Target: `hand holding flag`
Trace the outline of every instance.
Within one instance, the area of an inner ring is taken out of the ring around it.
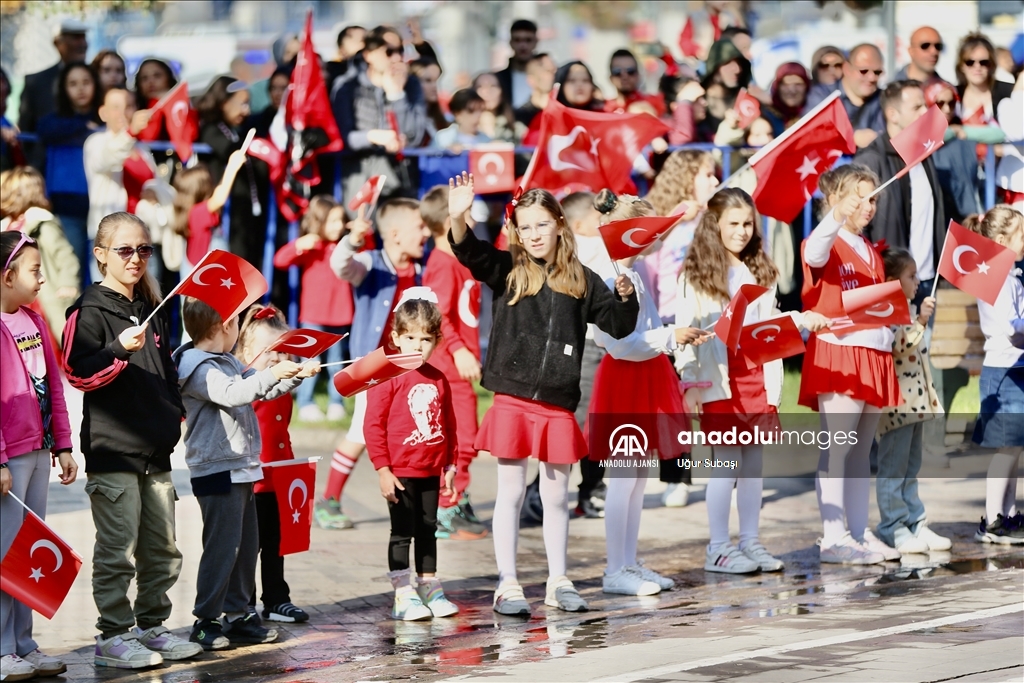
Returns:
[[[895,325],[907,325],[912,322],[907,298],[903,292],[901,281],[895,280],[878,284],[849,290],[842,292],[842,301],[846,316],[832,321],[829,331],[842,336],[860,330]]]
[[[345,338],[348,334],[337,334],[310,329],[297,329],[285,333],[276,341],[267,348],[266,352],[276,351],[305,358],[317,358],[327,350]]]
[[[177,155],[183,164],[191,158],[192,154],[193,131],[189,121],[189,116],[191,105],[188,94],[188,86],[186,81],[181,81],[153,106],[151,113],[151,120],[155,117],[162,117],[169,137]]]
[[[600,227],[599,231],[611,259],[616,260],[629,258],[641,254],[676,225],[682,218],[686,211],[685,204],[681,207],[675,207],[682,213],[666,217],[656,216],[614,221]]]
[[[233,254],[220,250],[212,250],[195,267],[160,303],[143,323],[144,326],[168,300],[175,295],[189,296],[201,300],[215,309],[226,323],[268,292],[268,285],[261,272],[243,259]]]
[[[423,364],[423,357],[421,353],[386,355],[383,348],[378,349],[357,361],[347,368],[335,374],[333,380],[334,386],[340,394],[346,397],[350,397],[380,383],[396,377],[419,367]]]
[[[309,550],[314,498],[316,468],[315,461],[308,459],[297,459],[290,461],[286,461],[264,464],[264,468],[268,473],[272,481],[279,512],[280,537],[279,552],[280,556]]]
[[[734,109],[738,116],[737,128],[742,129],[748,128],[761,114],[760,103],[755,97],[749,94],[745,88],[741,88],[738,94],[734,105]]]
[[[905,163],[905,167],[875,190],[868,198],[875,196],[893,182],[907,174],[912,168],[926,159],[944,144],[944,137],[948,127],[948,122],[937,105],[933,105],[913,123],[906,127],[896,136],[890,139],[890,143]]]
[[[805,347],[798,328],[789,314],[742,327],[739,345],[740,351],[746,360],[749,369],[759,367],[770,361],[789,357],[805,352]]]
[[[937,273],[958,288],[969,293],[990,305],[994,304],[1016,260],[1016,254],[1011,250],[981,235],[974,232],[951,220],[944,244]]]
[[[362,206],[368,206],[367,215],[369,215],[376,206],[386,181],[386,175],[376,175],[368,178],[360,189],[350,201],[347,208],[354,213]]]

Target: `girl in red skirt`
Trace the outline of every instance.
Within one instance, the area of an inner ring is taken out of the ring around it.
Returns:
[[[526,488],[527,457],[540,460],[540,492],[544,507],[543,529],[549,569],[545,604],[568,611],[586,611],[587,605],[565,575],[568,528],[568,483],[570,466],[587,453],[587,446],[573,413],[580,399],[580,370],[587,323],[592,323],[619,339],[634,331],[639,307],[632,282],[625,275],[616,279],[614,294],[594,272],[584,267],[576,257],[573,235],[556,198],[544,190],[529,190],[516,201],[508,215],[509,252],[477,240],[466,225],[465,216],[474,198],[473,177],[465,173],[449,182],[450,243],[456,258],[471,271],[475,279],[490,286],[494,293],[493,320],[482,383],[496,395],[480,427],[474,447],[498,457],[498,487],[492,524],[499,583],[494,598],[494,610],[501,614],[529,616],[529,607],[516,576],[516,552],[519,519]]]
[[[752,199],[743,189],[722,189],[710,200],[683,265],[676,302],[676,324],[707,328],[721,317],[722,312],[743,285],[752,283],[770,290],[748,305],[742,324],[748,325],[779,315],[774,299],[779,271],[764,251],[763,240]],[[739,435],[751,434],[755,424],[763,431],[772,431],[778,427],[777,409],[782,391],[782,360],[774,360],[751,370],[742,354],[731,350],[717,337],[699,348],[685,347],[681,354],[682,376],[687,407],[702,417],[702,432],[736,430]],[[747,438],[747,445],[714,446],[715,459],[738,463],[734,470],[718,469],[710,471],[706,494],[710,536],[704,570],[728,573],[782,570],[783,562],[771,555],[759,541],[759,519],[763,487],[762,472],[763,446]],[[729,525],[732,491],[736,487],[740,534],[738,546],[730,544]],[[815,330],[826,323],[821,315],[794,316],[796,322]]]
[[[689,343],[698,344],[709,338],[709,334],[699,329],[662,326],[657,304],[638,273],[631,269],[634,258],[619,261],[616,268],[602,246],[603,258],[594,263],[595,270],[611,288],[619,272],[630,278],[636,290],[640,309],[634,332],[619,340],[597,329],[594,335],[595,342],[608,351],[597,368],[587,419],[613,420],[617,423],[639,422],[652,443],[647,452],[661,459],[670,459],[690,448],[678,446],[676,436],[680,430],[689,430],[679,388],[679,381],[668,355],[679,346]],[[674,587],[673,581],[640,564],[636,556],[645,485],[651,471],[646,457],[624,459],[614,453],[610,459],[631,461],[609,471],[605,508],[607,566],[602,581],[603,592],[628,595],[652,595]],[[602,223],[656,215],[654,207],[647,200],[627,195],[617,197],[607,189],[600,192],[593,205],[605,214]],[[589,457],[604,460],[608,453],[597,444],[592,444]],[[588,439],[594,434],[587,425],[583,430]]]
[[[805,354],[798,403],[819,411],[822,430],[832,435],[856,433],[856,439],[832,439],[829,447],[822,449],[815,483],[824,530],[820,545],[822,562],[850,564],[872,564],[898,558],[900,554],[877,539],[867,526],[870,488],[869,451],[883,407],[900,405],[901,399],[892,356],[893,333],[888,326],[854,331],[841,337],[829,330],[810,336]],[[802,245],[804,280],[802,295],[804,310],[817,312],[834,321],[845,316],[841,295],[843,291],[885,282],[883,260],[862,232],[875,215],[875,199],[865,199],[878,185],[878,177],[869,169],[856,163],[823,173],[819,184],[828,201],[829,212]]]

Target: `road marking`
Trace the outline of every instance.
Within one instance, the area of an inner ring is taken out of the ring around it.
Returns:
[[[764,657],[770,657],[789,652],[812,649],[889,636],[969,621],[987,619],[1017,612],[1024,611],[1024,602],[987,609],[952,615],[925,621],[855,633],[845,634],[789,644],[738,652],[732,654],[646,669],[600,679],[596,679],[596,683],[631,683],[645,679],[734,662]]]

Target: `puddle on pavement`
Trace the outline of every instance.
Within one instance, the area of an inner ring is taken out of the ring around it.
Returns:
[[[956,574],[966,574],[978,572],[992,571],[996,571],[1004,569],[1020,569],[1024,568],[1024,556],[1008,557],[980,558],[968,560],[962,560],[946,563],[942,567]]]
[[[811,607],[819,606],[812,603],[805,604],[793,604],[770,608],[763,608],[752,614],[759,618],[766,618],[780,616],[785,616],[806,615],[812,613]]]

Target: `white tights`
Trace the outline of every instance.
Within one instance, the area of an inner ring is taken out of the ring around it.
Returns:
[[[510,459],[498,458],[498,485],[492,523],[493,538],[500,585],[508,581],[517,582],[516,563],[520,515],[526,492],[527,459]],[[550,576],[557,577],[566,575],[566,561],[569,517],[568,502],[569,464],[560,465],[540,462],[540,493],[544,509],[543,524],[543,534]]]
[[[716,446],[714,450],[716,459],[739,461],[736,477],[714,474],[708,482],[705,494],[710,535],[709,550],[714,551],[729,541],[729,525],[732,491],[736,487],[741,548],[759,537],[759,516],[761,507],[763,486],[762,472],[763,446]]]
[[[605,518],[607,561],[607,574],[614,574],[624,567],[638,564],[636,557],[641,513],[649,469],[643,468],[628,472],[630,476],[610,476],[606,478],[607,486],[605,505]]]
[[[988,471],[986,483],[986,523],[993,523],[998,514],[1008,518],[1016,514],[1017,468],[1022,449],[1016,447],[1005,449],[1001,449],[993,455]]]
[[[818,395],[821,429],[831,436],[829,448],[821,448],[816,480],[816,490],[823,527],[822,547],[832,546],[842,538],[847,531],[857,540],[862,540],[868,521],[870,489],[870,472],[869,455],[872,442],[881,414],[879,409],[843,394],[830,393]],[[835,443],[835,437],[840,432],[846,435],[856,434],[857,443],[852,446],[846,438],[842,444]]]

